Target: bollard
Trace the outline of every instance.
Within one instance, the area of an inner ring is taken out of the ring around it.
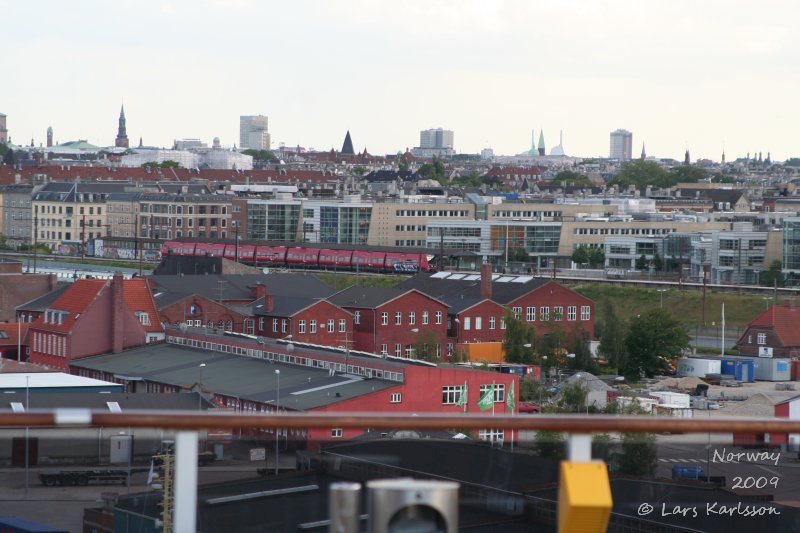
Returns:
[[[456,533],[458,529],[458,490],[460,485],[456,482],[417,480],[406,478],[378,480],[367,482],[368,494],[368,530],[372,533],[393,533],[399,531],[424,531],[434,533]]]
[[[329,505],[330,533],[359,533],[360,529],[360,504],[361,484],[353,482],[339,482],[330,484]]]

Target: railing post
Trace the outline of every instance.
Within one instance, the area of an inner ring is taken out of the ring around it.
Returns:
[[[174,533],[196,533],[197,492],[198,436],[197,431],[180,431],[176,433],[175,444],[175,472],[174,495]]]
[[[568,460],[572,462],[587,462],[592,460],[591,453],[591,446],[592,438],[591,434],[582,434],[570,433],[568,436]]]

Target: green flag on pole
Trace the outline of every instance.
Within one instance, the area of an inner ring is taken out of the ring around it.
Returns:
[[[513,413],[515,409],[514,385],[514,384],[513,380],[507,397],[507,409],[509,413]]]
[[[461,391],[458,399],[455,405],[458,407],[461,407],[466,406],[467,402],[467,384],[466,381]]]
[[[480,398],[478,402],[478,406],[480,410],[485,411],[493,408],[494,404],[494,384],[486,390],[486,391]]]

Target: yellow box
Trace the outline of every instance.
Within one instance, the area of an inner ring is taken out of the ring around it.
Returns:
[[[582,533],[605,532],[607,528],[613,503],[611,493],[607,466],[603,461],[581,462],[562,461],[560,467],[559,497],[558,506],[558,533],[565,533],[581,532]]]

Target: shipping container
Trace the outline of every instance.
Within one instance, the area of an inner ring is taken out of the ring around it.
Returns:
[[[727,358],[722,360],[722,374],[734,376],[737,381],[746,382],[753,382],[755,377],[755,361],[749,360],[733,359]]]
[[[652,396],[659,400],[658,401],[659,405],[674,405],[685,408],[690,408],[690,398],[689,394],[667,391],[654,391],[649,393]]]
[[[721,374],[722,366],[722,360],[718,359],[692,358],[684,358],[678,360],[677,376],[682,377],[704,377],[708,374]]]
[[[800,380],[800,360],[793,360],[791,363],[791,380],[794,381]]]
[[[753,370],[752,375],[755,380],[764,381],[787,381],[791,380],[791,360],[784,358],[774,358],[743,356],[726,356],[726,359],[749,362],[753,365]]]

